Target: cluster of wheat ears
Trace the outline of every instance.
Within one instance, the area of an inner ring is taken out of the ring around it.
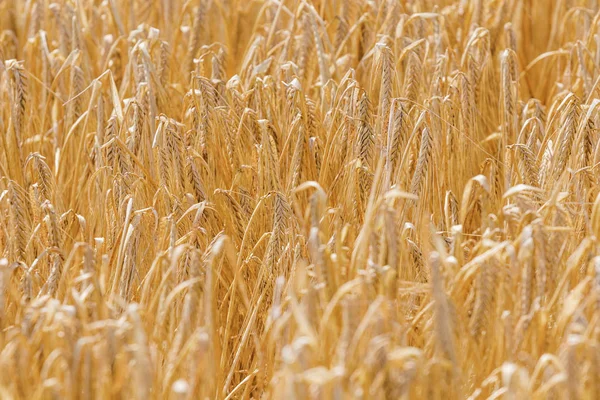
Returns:
[[[600,17],[598,0],[0,0],[0,399],[248,399],[459,399],[600,399],[600,133]]]

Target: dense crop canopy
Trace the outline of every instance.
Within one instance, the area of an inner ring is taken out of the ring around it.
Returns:
[[[598,0],[0,0],[0,399],[8,399],[520,399],[599,399],[600,389],[600,19]]]

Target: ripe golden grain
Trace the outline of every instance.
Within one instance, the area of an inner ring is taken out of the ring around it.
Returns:
[[[386,0],[129,0],[0,1],[0,398],[5,399],[196,399],[373,399],[600,398],[600,134],[600,6],[598,0],[418,0],[401,2]]]

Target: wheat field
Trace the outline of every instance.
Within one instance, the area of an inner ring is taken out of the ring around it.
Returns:
[[[600,6],[595,0],[0,0],[0,399],[599,399],[600,393],[600,130]]]

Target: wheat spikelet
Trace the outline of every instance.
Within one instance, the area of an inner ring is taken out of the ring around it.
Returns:
[[[421,139],[421,143],[418,156],[417,163],[410,186],[410,192],[416,195],[420,193],[424,177],[425,179],[431,154],[432,146],[432,141],[430,133],[428,128],[424,128],[422,132]]]
[[[577,142],[580,143],[580,149],[578,153],[577,162],[578,168],[584,168],[588,167],[591,163],[592,153],[593,149],[592,136],[594,129],[594,122],[590,117],[583,128]],[[585,175],[587,179],[591,179],[590,175],[586,171]]]
[[[560,138],[560,144],[554,161],[553,178],[558,179],[563,172],[570,158],[572,150],[572,145],[575,139],[579,114],[579,107],[576,99],[574,99],[568,103],[567,108],[564,112],[564,122],[562,126]]]
[[[388,156],[390,160],[392,172],[396,171],[408,134],[407,120],[407,111],[401,101],[394,100],[390,119],[394,119],[388,124],[389,131],[391,135],[388,135]]]
[[[50,203],[46,203],[42,205],[46,215],[44,218],[48,233],[48,243],[49,247],[59,249],[62,239],[58,224],[58,218],[54,209]],[[62,258],[60,254],[53,253],[50,258],[52,264],[50,274],[45,285],[46,285],[47,294],[54,295],[58,289],[59,282],[62,272]]]
[[[545,150],[544,150],[539,172],[539,176],[538,180],[542,186],[546,183],[546,179],[549,177],[551,166],[554,160],[553,141],[549,140]]]
[[[198,170],[194,161],[192,157],[188,156],[186,159],[186,174],[188,183],[190,186],[195,197],[198,202],[204,201],[206,198],[205,190]]]
[[[34,167],[38,177],[39,181],[40,192],[43,198],[47,200],[52,200],[52,195],[54,191],[54,182],[50,168],[45,162],[45,158],[38,153],[32,153],[27,159],[33,159]]]
[[[26,203],[26,199],[21,192],[22,190],[15,182],[9,182],[9,200],[11,205],[9,214],[11,225],[11,230],[14,232],[15,238],[12,242],[13,246],[13,261],[26,261],[26,257],[25,248],[28,237],[27,236],[27,228],[29,224],[29,218]]]
[[[524,181],[527,185],[534,186],[539,186],[538,178],[539,174],[539,170],[537,166],[537,162],[534,154],[527,145],[516,144],[514,147],[517,151],[519,156],[519,166],[520,174],[524,177]]]
[[[261,128],[262,133],[261,148],[261,169],[260,174],[263,181],[262,184],[263,192],[265,193],[271,190],[277,190],[279,187],[279,175],[277,149],[274,140],[272,133],[272,128],[267,120],[259,120],[258,122]]]
[[[473,89],[473,82],[471,82],[467,76],[463,74],[460,80],[460,101],[461,117],[462,123],[467,135],[471,136],[474,135],[475,123],[475,118],[473,114],[472,110],[468,105],[472,103],[474,98]]]
[[[388,132],[388,125],[393,85],[393,56],[389,47],[383,43],[378,44],[380,53],[381,75],[380,94],[378,108],[378,121],[380,121],[380,125],[378,129],[378,135],[381,137]]]
[[[13,121],[17,143],[20,146],[22,139],[22,131],[24,127],[27,99],[27,78],[25,75],[23,67],[20,63],[15,60],[7,60],[5,64],[7,70],[11,76],[11,104],[12,102],[11,115]]]
[[[294,147],[293,154],[290,167],[291,175],[288,186],[288,190],[292,190],[297,187],[300,182],[301,170],[303,156],[304,140],[304,134],[303,130],[304,128],[300,126],[297,133],[297,138]]]
[[[367,197],[370,189],[371,183],[370,169],[372,162],[374,142],[374,135],[370,120],[370,104],[367,95],[363,91],[358,106],[359,109],[358,114],[357,143],[356,148],[357,158],[360,164],[358,166],[358,197],[356,202],[360,209],[364,209]]]
[[[166,138],[166,145],[168,149],[171,166],[173,166],[172,171],[175,177],[175,181],[179,183],[183,182],[182,176],[185,170],[184,159],[184,144],[180,134],[179,135],[178,128],[179,124],[173,120],[169,120],[166,124],[164,131]]]
[[[206,15],[206,2],[203,0],[199,0],[194,16],[191,35],[188,46],[187,51],[186,58],[184,65],[187,71],[193,71],[193,63],[200,46],[200,39],[203,34]]]
[[[225,49],[221,48],[218,53],[214,55],[212,59],[212,63],[211,80],[221,82],[219,83],[224,83],[225,79],[225,60],[226,56]]]
[[[370,121],[370,102],[365,92],[363,92],[360,99],[358,106],[357,150],[357,157],[361,162],[364,167],[369,168],[372,163],[374,139],[372,127]]]
[[[287,228],[290,210],[286,200],[281,193],[275,193],[275,207],[273,217],[273,228],[267,248],[266,263],[270,273],[276,276],[280,275],[285,271],[281,271],[281,264],[280,259],[282,251],[282,248],[285,244],[285,232]]]
[[[218,190],[214,193],[223,195],[227,200],[227,206],[233,210],[233,219],[235,231],[235,237],[239,238],[243,238],[246,219],[247,219],[238,201],[235,199],[233,197],[229,191]]]
[[[310,23],[310,27],[314,36],[314,41],[316,48],[318,60],[319,69],[320,77],[320,82],[323,86],[329,81],[330,77],[329,67],[327,65],[327,61],[325,57],[325,52],[323,44],[318,30],[316,21],[314,15],[314,10],[310,10],[312,11],[307,12]]]
[[[408,56],[407,66],[405,75],[404,80],[404,96],[411,102],[416,102],[418,99],[418,95],[421,85],[421,80],[422,68],[421,61],[418,57],[416,52],[411,51]]]

